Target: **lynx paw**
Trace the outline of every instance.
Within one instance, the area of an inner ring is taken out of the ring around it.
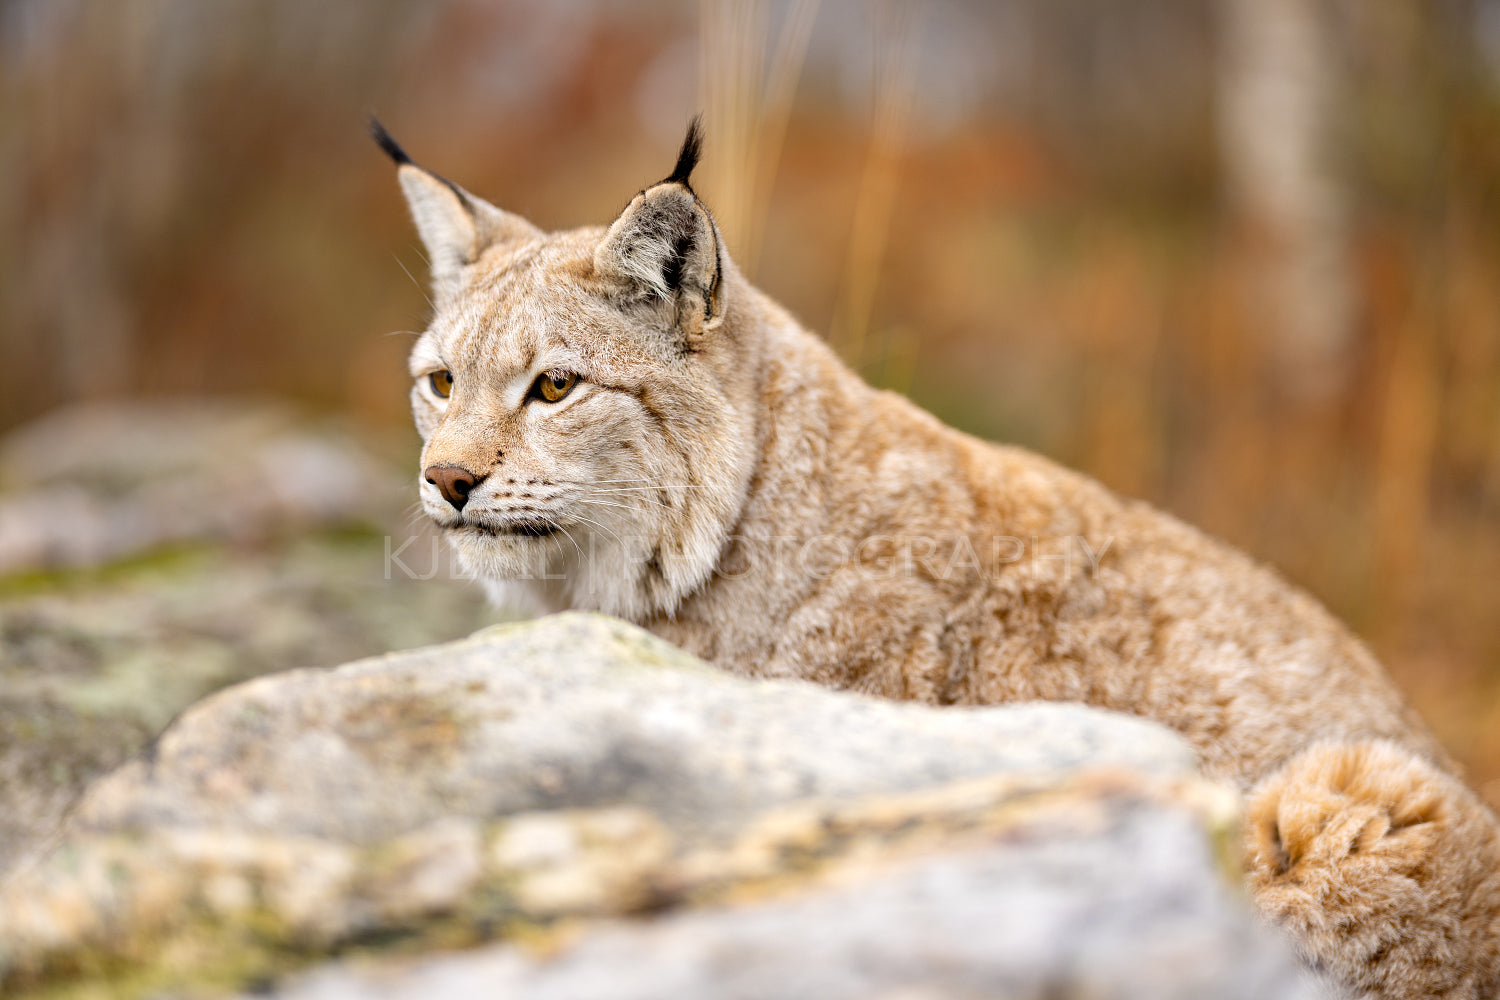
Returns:
[[[1289,930],[1313,962],[1357,987],[1388,997],[1485,997],[1494,995],[1500,963],[1494,932],[1500,928],[1500,850],[1494,818],[1459,781],[1394,743],[1371,742],[1316,745],[1292,760],[1252,793],[1246,819],[1248,881],[1259,908]]]

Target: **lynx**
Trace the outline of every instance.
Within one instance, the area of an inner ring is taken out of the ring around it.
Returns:
[[[899,395],[873,389],[737,270],[712,217],[689,183],[701,146],[695,120],[669,177],[635,195],[609,227],[547,233],[419,166],[377,125],[430,260],[434,316],[411,353],[411,404],[422,441],[420,504],[494,600],[539,611],[586,607],[626,618],[735,674],[808,679],[831,687],[938,704],[985,705],[1031,699],[1070,700],[1144,716],[1176,729],[1199,753],[1204,771],[1244,792],[1246,878],[1257,908],[1288,931],[1308,961],[1357,993],[1382,997],[1490,998],[1500,989],[1500,828],[1359,641],[1313,599],[1249,558],[1164,514],[1038,456],[952,431]]]

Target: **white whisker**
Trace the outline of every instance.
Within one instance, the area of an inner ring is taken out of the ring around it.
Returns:
[[[708,489],[708,485],[698,484],[671,484],[657,483],[649,479],[622,479],[618,480],[596,480],[587,482],[579,481],[566,481],[564,485],[580,485],[584,486],[607,485],[629,483],[640,483],[649,485],[626,488],[647,489]]]
[[[397,255],[391,254],[398,264],[408,277],[419,290],[431,309],[437,311],[433,301],[427,294],[420,282],[418,282]]]
[[[540,515],[544,521],[564,533],[572,544],[579,558],[581,563],[584,559],[582,551],[576,540],[558,520],[546,515]]]
[[[606,489],[593,490],[594,493],[649,493],[654,492],[658,489],[664,489],[669,487],[613,487]]]
[[[406,507],[402,514],[404,526],[410,529],[415,529],[423,523],[430,520],[425,510],[423,503],[420,499]]]
[[[668,510],[675,509],[671,505],[646,494],[635,494],[631,491],[607,490],[596,490],[589,494],[590,498],[599,494],[622,492],[632,493],[634,498],[647,501]]]
[[[635,510],[630,505],[604,500],[594,500],[582,498],[571,498],[576,502],[587,504],[609,506],[627,510]]]
[[[610,534],[623,548],[624,542],[620,537],[605,525],[581,515],[576,514],[571,515],[579,520],[602,529]]]

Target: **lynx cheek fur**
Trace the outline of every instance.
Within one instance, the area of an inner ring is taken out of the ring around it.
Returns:
[[[899,396],[872,389],[737,271],[709,214],[688,183],[700,146],[695,122],[671,176],[636,195],[610,227],[547,234],[417,166],[377,125],[431,259],[435,317],[411,354],[413,412],[423,439],[421,503],[496,599],[540,609],[593,608],[628,618],[731,672],[797,678],[888,697],[971,705],[1034,699],[1072,700],[1146,716],[1175,728],[1198,749],[1205,771],[1245,791],[1247,879],[1259,908],[1290,931],[1309,960],[1358,991],[1382,997],[1488,998],[1500,992],[1500,829],[1361,644],[1311,598],[1247,558],[1167,516],[1025,451],[988,444],[949,429]]]

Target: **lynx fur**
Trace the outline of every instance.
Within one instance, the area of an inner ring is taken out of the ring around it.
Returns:
[[[900,396],[871,388],[735,268],[711,215],[689,185],[700,142],[695,122],[672,175],[634,196],[609,227],[547,233],[419,167],[377,126],[431,260],[435,315],[411,353],[411,404],[423,441],[421,503],[463,563],[499,601],[540,611],[587,607],[626,618],[731,672],[756,677],[802,677],[831,687],[936,704],[982,705],[1033,699],[1077,701],[1145,716],[1174,728],[1198,750],[1205,771],[1244,790],[1246,878],[1259,908],[1289,931],[1309,961],[1357,993],[1390,998],[1480,998],[1500,994],[1500,829],[1359,641],[1314,600],[1263,566],[1167,515],[1021,449],[990,444],[950,429]]]

